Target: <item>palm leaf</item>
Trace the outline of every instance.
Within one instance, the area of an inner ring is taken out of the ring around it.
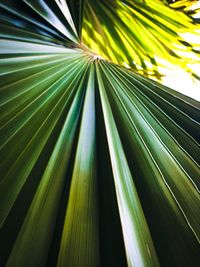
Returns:
[[[194,0],[190,1],[186,0],[180,0],[176,1],[164,1],[166,2],[171,5],[169,6],[179,11],[183,12],[191,18],[195,23],[199,23],[200,22],[199,18],[200,12],[200,4],[198,0]]]
[[[200,225],[199,168],[200,160],[199,153],[200,103],[157,82],[121,66],[123,62],[129,63],[134,59],[137,64],[131,64],[132,68],[138,69],[137,63],[141,65],[145,71],[149,72],[142,62],[148,59],[156,66],[155,52],[174,61],[174,50],[167,48],[172,37],[175,43],[181,40],[175,31],[184,25],[193,28],[185,15],[172,16],[175,12],[156,1],[151,7],[143,1],[113,1],[107,2],[75,1],[10,1],[1,1],[0,32],[0,76],[0,170],[0,265],[12,267],[30,266],[70,266],[75,267],[120,266],[198,266],[199,260]],[[132,30],[132,18],[138,23]],[[143,29],[143,39],[138,33]],[[158,11],[157,6],[164,8]],[[194,48],[187,46],[188,51]],[[117,26],[112,28],[111,22]]]
[[[85,44],[98,54],[107,59],[118,64],[134,69],[146,75],[159,78],[157,65],[161,64],[159,58],[163,58],[177,66],[184,68],[189,72],[193,72],[189,64],[193,64],[199,62],[199,57],[198,52],[194,49],[199,46],[193,43],[189,43],[184,39],[184,35],[189,31],[193,33],[194,37],[199,38],[199,32],[195,32],[197,28],[188,17],[180,12],[172,10],[160,1],[128,1],[99,1],[95,2],[88,0],[86,2],[82,39]],[[193,59],[191,59],[191,53],[193,53]]]

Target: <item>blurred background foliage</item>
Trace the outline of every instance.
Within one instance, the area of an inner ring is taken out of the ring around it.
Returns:
[[[200,32],[198,22],[199,1],[173,1],[173,4],[169,1],[151,0],[139,0],[133,1],[129,0],[95,1],[86,0],[85,5],[82,36],[82,42],[93,51],[104,58],[127,68],[130,68],[144,75],[159,81],[186,94],[199,98],[196,92],[199,85],[199,80],[200,70],[199,72],[200,52]]]

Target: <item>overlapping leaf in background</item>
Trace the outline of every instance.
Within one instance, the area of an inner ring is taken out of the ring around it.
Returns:
[[[198,102],[138,74],[100,58],[87,45],[104,56],[118,63],[128,60],[152,59],[156,49],[161,56],[173,58],[173,51],[169,51],[167,40],[179,40],[171,26],[177,28],[187,20],[185,16],[179,15],[183,22],[171,17],[171,10],[165,6],[166,14],[151,5],[152,1],[109,1],[109,5],[104,1],[59,1],[6,1],[0,0],[0,33],[0,137],[1,174],[0,187],[0,229],[1,266],[17,267],[26,266],[34,267],[47,266],[93,267],[102,266],[153,266],[190,266],[195,267],[199,265],[200,218],[199,141],[200,106]],[[130,11],[135,22],[135,29],[131,28],[132,23],[124,23],[121,14],[130,19]],[[157,23],[149,10],[157,12]],[[144,29],[142,37],[138,37],[138,29]],[[127,33],[128,39],[119,37],[123,33]],[[184,29],[194,26],[188,22]],[[162,4],[158,1],[154,1],[156,6]],[[90,43],[91,37],[95,41]],[[83,29],[82,20],[84,15]]]
[[[93,1],[87,0],[86,3],[82,37],[84,45],[85,44],[98,54],[111,61],[129,68],[135,69],[139,72],[151,77],[159,79],[163,76],[158,71],[158,66],[165,67],[161,62],[161,58],[177,67],[181,67],[189,72],[193,72],[190,64],[200,63],[199,48],[199,44],[192,42],[189,43],[182,37],[189,32],[193,35],[193,40],[196,36],[200,43],[200,33],[190,17],[181,12],[177,12],[170,8],[161,1],[148,0],[144,1],[139,0],[133,1],[129,0],[119,1]]]
[[[191,17],[195,24],[200,22],[200,4],[199,0],[180,0],[176,1],[170,0],[165,0],[163,1],[170,5],[169,6],[175,9],[183,12],[190,17]]]

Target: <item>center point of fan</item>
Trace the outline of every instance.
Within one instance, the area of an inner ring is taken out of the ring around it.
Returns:
[[[90,56],[90,57],[92,61],[95,60],[99,60],[97,59],[104,60],[106,59],[104,58],[98,54],[97,54],[94,52],[89,48],[83,44],[81,42],[80,47],[84,52],[85,53]]]

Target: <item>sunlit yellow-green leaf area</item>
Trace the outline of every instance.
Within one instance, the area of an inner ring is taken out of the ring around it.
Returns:
[[[93,1],[87,0],[84,15],[82,35],[82,42],[88,46],[93,51],[104,58],[127,68],[133,69],[147,76],[157,80],[179,91],[196,99],[200,100],[198,89],[200,85],[199,79],[195,78],[200,76],[200,70],[199,66],[200,60],[200,31],[199,24],[194,22],[191,17],[187,16],[187,12],[193,10],[193,16],[197,18],[199,9],[199,1],[173,1],[170,6],[164,1],[157,0],[135,1],[128,0],[120,1]],[[190,87],[190,92],[187,88]]]
[[[0,267],[200,267],[200,34],[199,1],[170,0],[0,0]]]

